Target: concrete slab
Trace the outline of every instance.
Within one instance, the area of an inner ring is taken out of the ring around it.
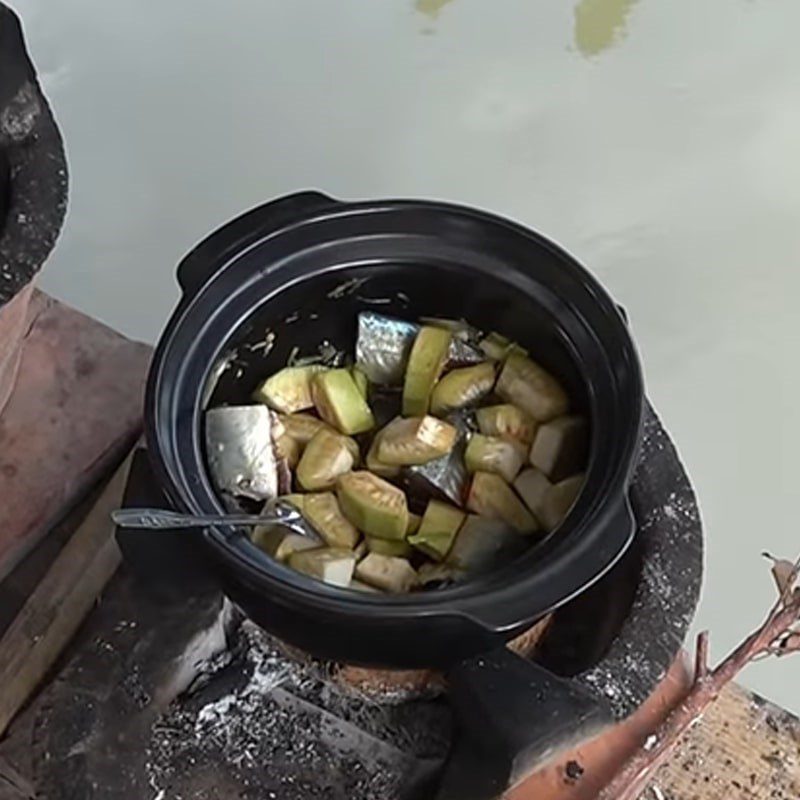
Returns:
[[[42,293],[35,291],[31,299],[17,382],[0,419],[0,579],[70,509],[139,435],[143,389],[151,348],[132,341]]]

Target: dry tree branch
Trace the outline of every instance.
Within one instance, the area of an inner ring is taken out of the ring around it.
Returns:
[[[649,750],[642,749],[635,754],[601,793],[598,800],[636,800],[646,788],[655,770],[666,761],[689,728],[699,720],[708,706],[716,699],[722,690],[749,663],[761,656],[781,656],[800,651],[800,585],[800,558],[794,562],[775,559],[765,553],[773,562],[772,573],[780,595],[760,627],[749,636],[713,670],[708,669],[708,631],[700,633],[696,642],[695,672],[690,690],[683,701],[667,718],[654,733],[656,743]]]

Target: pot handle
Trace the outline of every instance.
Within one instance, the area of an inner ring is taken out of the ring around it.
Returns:
[[[193,248],[178,265],[177,278],[185,296],[193,295],[235,254],[261,239],[318,211],[327,210],[340,204],[335,200],[317,191],[305,191],[285,196],[254,208],[218,229]]]
[[[563,751],[596,734],[613,722],[613,716],[605,702],[574,682],[558,676],[503,647],[458,663],[448,674],[448,695],[458,726],[435,800],[492,800],[501,796],[507,789]]]
[[[575,545],[576,552],[574,560],[570,566],[570,590],[567,594],[587,588],[602,577],[614,567],[627,550],[636,534],[637,524],[628,494],[624,493],[616,502],[609,504],[607,511],[590,538],[585,538]],[[469,614],[471,620],[485,629],[491,634],[500,630],[506,625],[509,617],[509,603],[482,606],[478,609],[470,609]],[[542,608],[553,609],[560,605],[565,595],[563,586],[549,592],[547,596],[542,598]],[[518,619],[522,619],[529,608],[523,599],[521,607],[516,610]],[[559,585],[551,581],[551,585]]]

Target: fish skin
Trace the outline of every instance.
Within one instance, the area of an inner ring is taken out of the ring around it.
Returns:
[[[250,498],[254,500],[269,500],[278,496],[278,469],[272,441],[272,414],[266,406],[260,405],[224,407],[208,410],[205,416],[205,429],[209,468],[216,488],[223,493]]]
[[[383,386],[402,385],[406,366],[415,338],[421,327],[417,324],[371,312],[361,312],[358,316],[358,336],[356,344],[356,364],[364,372],[371,383]],[[454,336],[450,343],[446,367],[469,366],[486,360],[484,353],[470,343]]]
[[[448,454],[425,464],[405,468],[404,475],[410,493],[446,500],[461,508],[465,504],[469,481],[469,476],[463,459],[469,434],[478,429],[474,413],[462,410],[448,415],[445,419],[457,428],[459,435],[455,445]]]

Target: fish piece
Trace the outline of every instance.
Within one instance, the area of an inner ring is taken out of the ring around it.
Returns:
[[[242,496],[257,500],[269,500],[278,496],[278,477],[277,462],[272,439],[272,415],[264,405],[251,405],[214,408],[205,413],[206,446],[209,468],[214,484],[219,491],[235,496]]]
[[[458,338],[454,337],[451,341],[445,364],[445,370],[451,369],[457,367],[462,367],[476,365],[486,360],[485,354],[478,348],[469,343]]]
[[[382,385],[399,385],[403,383],[407,360],[419,328],[416,324],[370,312],[361,312],[358,316],[358,336],[356,344],[356,357],[357,365],[371,383]]]
[[[454,426],[458,433],[455,444],[448,454],[423,465],[407,467],[402,473],[409,495],[426,501],[432,498],[447,500],[457,506],[463,506],[467,494],[469,479],[464,460],[464,454],[467,438],[471,432],[475,430],[475,420],[473,412],[461,411],[448,415],[447,422]]]
[[[356,356],[357,366],[367,377],[370,383],[382,386],[399,386],[403,384],[408,358],[421,325],[371,312],[361,312],[358,317],[358,336],[356,346]],[[485,360],[485,355],[479,348],[455,335],[451,341],[446,360],[446,368],[473,365]]]

